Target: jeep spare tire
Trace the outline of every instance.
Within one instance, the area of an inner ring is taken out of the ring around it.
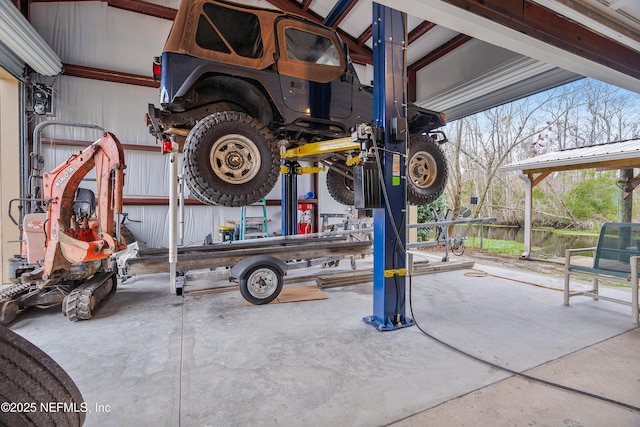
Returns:
[[[341,169],[344,173],[344,174],[332,168],[327,171],[326,182],[328,191],[334,200],[343,205],[353,206],[355,202],[354,195],[354,181],[352,173],[347,172],[347,168],[343,166]],[[349,178],[343,174],[350,175]]]
[[[408,150],[409,154],[407,170],[408,183],[407,184],[407,200],[409,204],[418,206],[431,203],[441,195],[445,188],[448,176],[448,171],[446,158],[440,146],[429,136],[420,134],[411,136]]]
[[[198,122],[192,129],[186,139],[184,150],[184,170],[186,183],[192,194],[205,204],[233,207],[245,206],[259,201],[271,191],[277,181],[280,170],[280,160],[277,142],[269,130],[257,120],[243,113],[226,111],[209,115]]]
[[[420,206],[435,201],[442,193],[447,185],[448,171],[446,158],[440,146],[431,138],[425,135],[413,135],[410,140],[408,165],[407,204]],[[345,205],[354,205],[354,187],[353,178],[348,178],[331,168],[327,174],[326,181],[329,193],[338,202]]]

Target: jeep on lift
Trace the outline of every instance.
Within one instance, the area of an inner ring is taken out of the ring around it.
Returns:
[[[184,174],[187,185],[193,195],[206,204],[230,206],[242,206],[257,202],[272,190],[280,172],[280,143],[292,148],[308,143],[349,136],[351,126],[372,120],[373,112],[373,90],[359,81],[345,45],[334,30],[299,16],[279,11],[241,5],[222,0],[182,1],[161,56],[154,60],[154,78],[160,79],[160,110],[150,103],[147,123],[151,133],[161,140],[176,139],[184,153]],[[446,124],[444,115],[409,104],[407,110],[409,130],[407,195],[409,204],[421,205],[434,201],[444,190],[448,174],[445,156],[439,145],[447,140],[443,132],[435,130]],[[328,166],[326,182],[330,195],[340,203],[350,205],[354,204],[352,168],[346,165],[347,153],[335,152],[311,159]]]

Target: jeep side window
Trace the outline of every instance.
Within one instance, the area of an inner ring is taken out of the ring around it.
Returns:
[[[204,49],[230,54],[231,50],[227,46],[211,25],[204,15],[201,15],[199,19],[195,40],[198,46]]]
[[[293,28],[287,28],[285,31],[288,58],[292,60],[297,60],[316,64],[320,64],[332,66],[340,66],[340,59],[338,51],[333,42],[328,38],[308,32]]]
[[[206,15],[201,15],[196,33],[196,43],[202,48],[230,54],[232,49],[236,54],[244,57],[256,59],[262,57],[264,51],[259,20],[257,16],[253,14],[233,9],[222,7],[212,3],[207,3],[202,6]]]

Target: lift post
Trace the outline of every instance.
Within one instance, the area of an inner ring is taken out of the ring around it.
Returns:
[[[374,274],[373,315],[362,319],[380,331],[388,331],[414,325],[413,320],[405,316],[405,284],[407,271],[406,260],[407,211],[406,200],[406,177],[407,126],[401,125],[406,122],[405,79],[406,14],[373,2],[374,111],[375,126],[384,129],[383,146],[377,150],[383,188],[382,207],[374,209]]]
[[[291,236],[297,234],[297,172],[298,162],[291,160],[284,160],[282,169],[283,173],[282,180],[282,198],[281,202],[282,212],[282,236]]]
[[[169,154],[169,161],[170,165],[169,174],[169,256],[170,282],[170,288],[172,295],[182,296],[183,281],[183,277],[178,275],[177,266],[178,252],[177,248],[178,226],[178,163],[179,145],[174,141],[163,141],[162,154]]]

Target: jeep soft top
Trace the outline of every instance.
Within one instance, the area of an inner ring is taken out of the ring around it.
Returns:
[[[183,146],[186,182],[193,195],[205,203],[238,206],[254,203],[266,195],[276,183],[280,169],[278,141],[285,141],[288,147],[349,135],[349,127],[364,122],[370,122],[373,114],[373,97],[371,87],[361,84],[350,60],[346,46],[334,30],[299,16],[279,11],[237,4],[222,0],[182,1],[161,57],[154,62],[154,75],[160,78],[160,108],[149,105],[149,130],[160,139],[172,137]],[[447,175],[446,160],[439,144],[447,140],[443,133],[434,130],[446,124],[443,114],[408,104],[409,137],[408,200],[414,204],[429,203],[438,197],[446,185]],[[313,159],[329,167],[327,184],[333,197],[343,204],[353,204],[352,171],[345,163],[346,153],[332,153]]]

